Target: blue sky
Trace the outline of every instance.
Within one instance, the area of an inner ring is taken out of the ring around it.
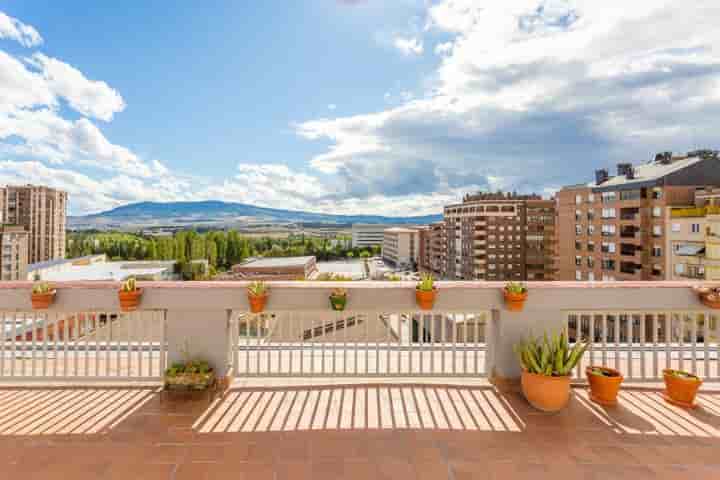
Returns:
[[[72,214],[94,212],[133,201],[217,199],[315,211],[401,215],[434,213],[469,190],[502,188],[550,193],[561,185],[590,179],[593,169],[623,161],[645,161],[656,151],[716,147],[720,101],[719,7],[713,2],[645,1],[523,0],[496,2],[481,0],[321,0],[246,2],[111,2],[8,0],[0,6],[0,183],[47,183],[70,191]]]

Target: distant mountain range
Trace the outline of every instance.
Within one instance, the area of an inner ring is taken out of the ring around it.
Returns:
[[[108,228],[197,225],[250,226],[263,224],[312,223],[325,224],[377,223],[382,224],[426,224],[442,220],[442,214],[410,217],[392,217],[373,215],[336,215],[259,207],[247,204],[217,201],[197,201],[193,202],[144,202],[129,204],[96,214],[68,217],[69,228]]]

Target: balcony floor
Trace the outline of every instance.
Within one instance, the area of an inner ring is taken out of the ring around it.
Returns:
[[[374,384],[306,384],[282,385],[277,380],[262,387],[239,383],[218,400],[162,398],[150,387],[84,388],[0,388],[0,478],[45,479],[266,479],[488,479],[549,478],[715,479],[720,478],[720,393],[707,391],[700,396],[701,408],[689,412],[665,404],[656,390],[625,389],[619,407],[607,410],[588,402],[585,389],[577,389],[568,409],[554,416],[533,411],[518,393],[500,393],[488,386],[390,383]]]

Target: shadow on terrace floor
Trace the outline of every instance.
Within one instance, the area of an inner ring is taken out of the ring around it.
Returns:
[[[501,393],[489,387],[384,384],[380,385],[339,385],[299,387],[233,388],[215,402],[167,399],[162,402],[155,388],[42,388],[0,389],[0,462],[18,478],[191,479],[373,478],[445,479],[482,478],[618,478],[632,475],[638,478],[720,478],[720,394],[701,394],[699,409],[690,412],[666,404],[656,390],[623,390],[620,407],[604,409],[588,401],[586,390],[577,389],[568,409],[552,416],[532,410],[518,393]]]

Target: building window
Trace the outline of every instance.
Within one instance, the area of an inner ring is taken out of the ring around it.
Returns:
[[[695,224],[695,223],[691,225],[691,229],[692,233],[699,233],[700,231],[700,224]]]
[[[582,219],[582,211],[580,210],[576,210],[575,215],[575,220],[577,221],[581,221]]]
[[[595,197],[593,193],[589,193],[591,194],[588,194],[588,203],[593,203],[595,201]]]
[[[582,226],[577,224],[576,225],[576,235],[581,235],[582,233]]]
[[[602,192],[601,195],[601,199],[602,203],[606,203],[613,202],[615,201],[617,197],[616,192]]]
[[[579,251],[582,250],[582,245],[580,241],[576,241],[575,244],[575,249]]]
[[[615,261],[611,259],[603,259],[601,263],[601,266],[603,270],[610,270],[614,271],[615,269]]]
[[[603,219],[612,218],[616,218],[616,209],[614,208],[603,208],[601,214]]]
[[[653,228],[653,236],[657,237],[662,236],[662,227],[659,225],[654,225]]]
[[[656,218],[657,218],[661,217],[662,213],[662,211],[661,207],[653,207],[652,212],[652,216]]]
[[[576,279],[577,281],[581,281],[582,279],[582,272],[578,270],[576,270]]]
[[[594,225],[590,225],[587,227],[587,231],[588,235],[593,235],[594,233]]]
[[[601,228],[602,234],[604,236],[611,236],[615,235],[616,231],[616,226],[612,224],[603,224]]]
[[[593,221],[594,219],[594,212],[591,208],[587,213],[587,218],[589,221]]]
[[[652,192],[652,198],[655,199],[661,199],[662,197],[662,190],[658,188],[654,188]]]
[[[676,264],[675,267],[675,273],[679,275],[681,275],[685,273],[685,265],[683,264]]]
[[[681,225],[678,223],[673,223],[671,227],[673,233],[674,232],[680,232],[681,230]]]
[[[587,257],[587,264],[588,268],[594,268],[594,261],[593,257]]]
[[[582,196],[580,195],[576,195],[575,199],[575,203],[577,204],[581,204],[582,202]]]
[[[593,281],[595,280],[594,275],[594,273],[592,272],[588,272],[588,279],[589,281]]]
[[[589,252],[593,252],[594,250],[594,243],[593,241],[589,241],[587,245],[587,248]]]
[[[615,253],[616,251],[616,247],[615,243],[611,242],[603,242],[601,245],[601,251],[604,253]]]
[[[582,264],[582,257],[580,256],[576,256],[575,258],[575,262],[576,266],[581,266]]]
[[[655,245],[653,248],[652,253],[653,256],[656,257],[661,257],[662,255],[662,250],[660,246]]]

